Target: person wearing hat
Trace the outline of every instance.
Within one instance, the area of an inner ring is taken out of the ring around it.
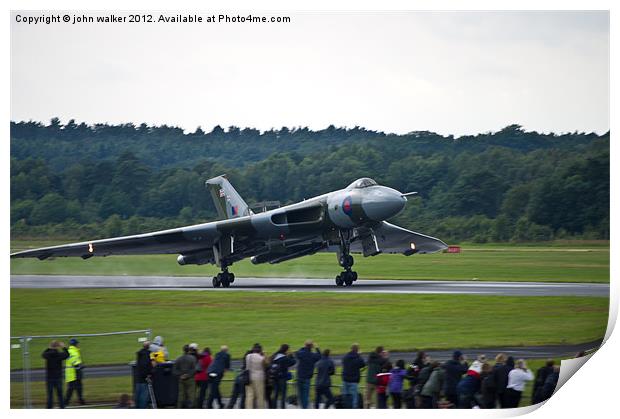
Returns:
[[[65,375],[65,380],[67,384],[67,391],[64,404],[68,407],[74,390],[77,392],[78,400],[81,405],[86,404],[83,398],[82,375],[82,371],[83,367],[79,342],[77,339],[73,338],[69,342],[69,347],[68,349],[69,357],[66,362]]]
[[[463,375],[468,371],[468,366],[461,351],[457,350],[453,352],[452,359],[445,362],[442,367],[444,371],[444,375],[443,392],[447,400],[454,406],[458,405],[457,386]]]
[[[150,355],[151,360],[154,366],[158,364],[166,362],[169,358],[169,354],[167,349],[164,345],[163,337],[157,335],[153,340],[149,347]]]

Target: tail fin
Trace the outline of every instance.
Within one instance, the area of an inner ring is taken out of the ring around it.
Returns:
[[[206,184],[209,189],[220,219],[226,219],[235,218],[243,216],[251,215],[252,213],[247,204],[233,187],[224,174],[213,178],[206,181]]]

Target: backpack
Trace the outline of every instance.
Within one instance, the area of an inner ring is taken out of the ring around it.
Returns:
[[[244,386],[246,386],[250,384],[250,372],[248,369],[245,369],[241,370],[237,378],[238,378],[240,384]]]
[[[272,383],[278,380],[280,376],[281,368],[279,364],[275,362],[274,362],[272,363],[271,363],[267,371],[267,378],[268,382]]]
[[[421,370],[418,376],[417,382],[415,386],[415,395],[419,395],[427,381],[428,381],[432,372],[431,368],[427,366]]]
[[[497,387],[495,374],[492,373],[494,372],[491,372],[483,378],[482,385],[480,386],[485,388],[490,392],[495,392]]]

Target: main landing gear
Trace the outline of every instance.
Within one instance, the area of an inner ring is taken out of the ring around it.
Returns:
[[[214,288],[219,288],[220,286],[224,288],[228,288],[234,281],[235,277],[233,273],[228,272],[226,267],[222,272],[217,274],[217,276],[213,277],[212,284]]]
[[[351,270],[354,263],[353,257],[349,254],[350,246],[351,230],[339,231],[340,241],[340,248],[338,254],[338,259],[339,263],[345,270],[340,274],[336,276],[335,281],[337,286],[351,286],[358,278],[357,272]]]
[[[335,280],[337,286],[350,286],[352,285],[354,281],[356,281],[358,276],[356,271],[353,271],[349,269],[344,271],[341,274],[337,275]]]

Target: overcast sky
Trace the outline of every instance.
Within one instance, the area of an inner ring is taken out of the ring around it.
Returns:
[[[328,125],[353,126],[398,133],[420,130],[459,135],[495,131],[515,122],[530,130],[562,132],[582,131],[604,133],[609,129],[609,16],[607,12],[467,12],[262,13],[266,15],[291,15],[292,24],[72,24],[30,25],[15,22],[16,14],[38,16],[39,12],[12,12],[11,35],[11,119],[47,121],[54,116],[88,122],[170,124],[192,131],[199,125],[208,131],[215,125],[260,128],[303,126],[319,129]]]

